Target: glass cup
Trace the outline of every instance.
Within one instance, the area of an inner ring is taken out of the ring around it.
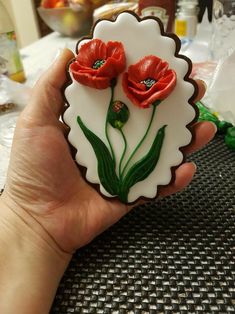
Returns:
[[[235,0],[214,0],[213,11],[213,33],[211,46],[212,54],[212,58],[216,61],[223,59],[230,55],[235,49]]]
[[[6,177],[8,165],[9,164],[10,154],[12,143],[15,127],[17,119],[19,115],[19,111],[11,111],[4,113],[0,113],[0,192],[4,187]]]

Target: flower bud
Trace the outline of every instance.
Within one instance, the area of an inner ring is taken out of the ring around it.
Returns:
[[[123,102],[119,101],[114,101],[111,106],[108,113],[108,121],[112,126],[113,127],[117,129],[122,129],[122,128],[128,120],[129,116],[129,110],[128,108]]]

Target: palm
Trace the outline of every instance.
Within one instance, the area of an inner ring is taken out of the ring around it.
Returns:
[[[24,121],[16,132],[16,140],[13,149],[11,164],[9,170],[10,184],[8,188],[16,199],[19,194],[21,199],[17,199],[17,203],[24,201],[24,207],[42,224],[64,251],[71,251],[85,244],[104,229],[104,219],[106,219],[105,227],[112,224],[122,216],[126,210],[126,206],[116,201],[106,201],[92,188],[84,181],[78,169],[71,156],[70,151],[63,134],[57,126],[47,125],[30,128]],[[17,182],[13,189],[11,191],[11,182]],[[19,153],[22,159],[15,158]]]

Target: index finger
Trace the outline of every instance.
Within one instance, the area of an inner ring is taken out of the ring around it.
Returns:
[[[198,93],[194,101],[195,103],[200,100],[202,99],[205,94],[206,90],[206,85],[204,81],[202,80],[198,79],[196,80],[195,80],[198,86]]]

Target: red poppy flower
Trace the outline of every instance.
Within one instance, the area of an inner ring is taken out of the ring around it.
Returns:
[[[125,54],[123,46],[121,42],[114,42],[110,41],[106,44],[99,39],[94,39],[81,46],[81,47],[75,61],[70,65],[70,69],[75,80],[84,85],[98,89],[104,89],[110,86],[111,80],[119,75],[125,69],[126,61]]]
[[[147,108],[151,106],[154,102],[164,100],[173,90],[176,84],[176,75],[175,71],[168,68],[168,63],[155,56],[151,55],[145,57],[138,62],[134,65],[132,65],[128,68],[128,72],[124,73],[123,78],[123,88],[128,98],[136,105],[142,108]]]

